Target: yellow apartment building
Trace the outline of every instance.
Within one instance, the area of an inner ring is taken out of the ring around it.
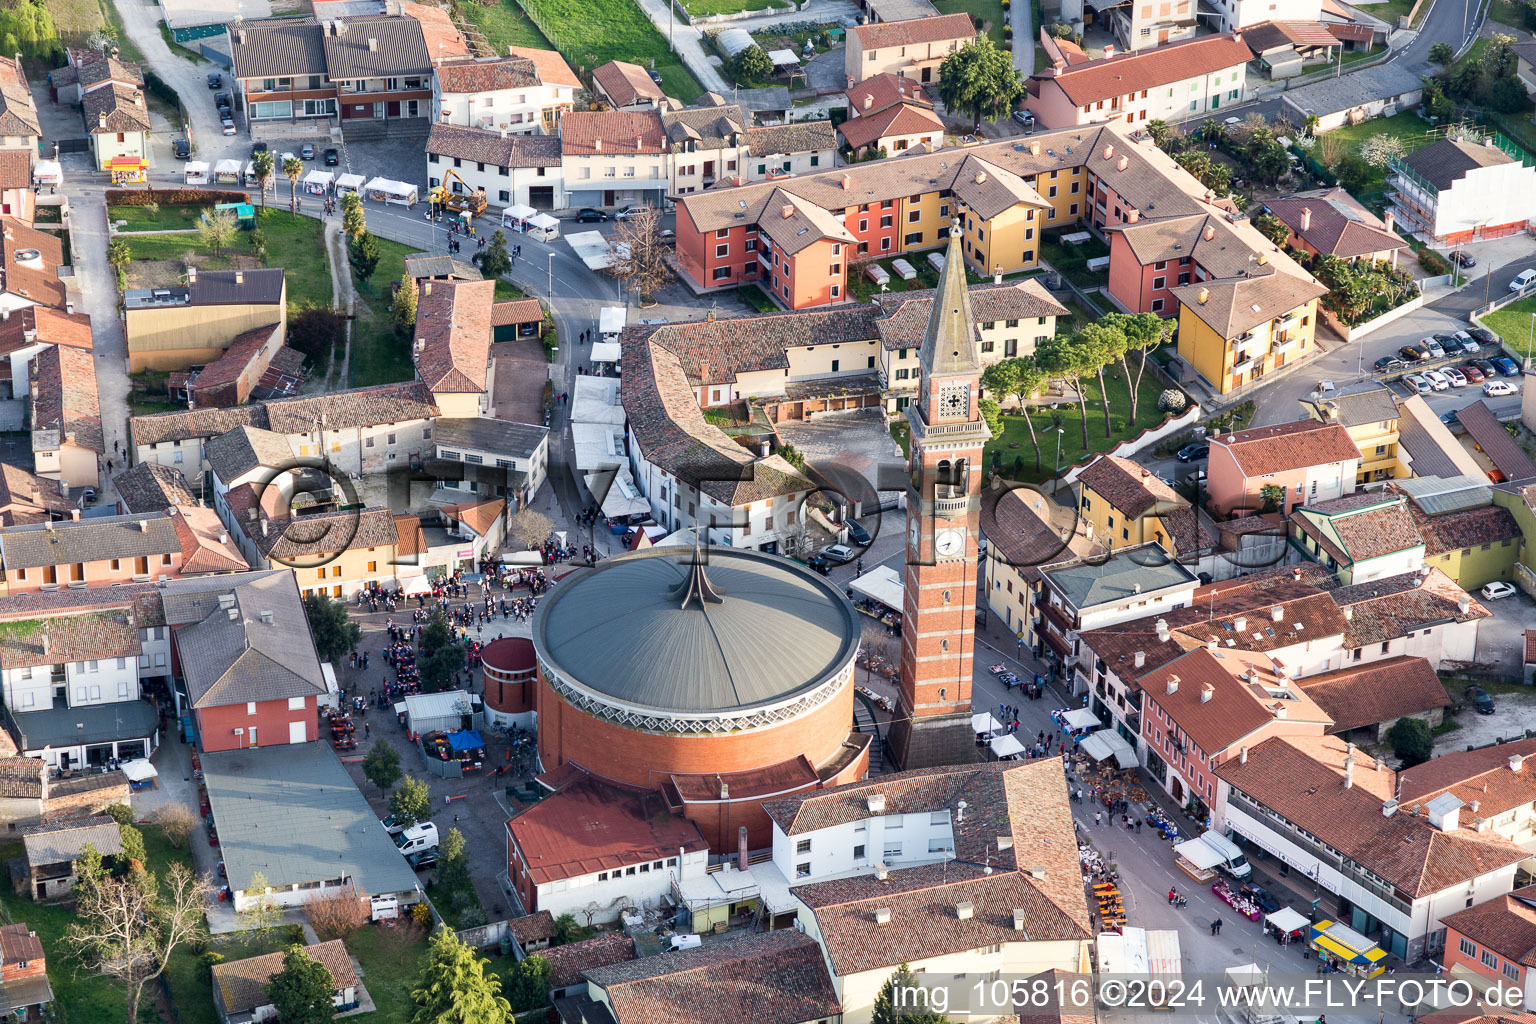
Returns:
[[[278,323],[286,332],[286,286],[282,267],[229,271],[190,271],[187,286],[174,288],[132,289],[124,294],[125,326],[130,374],[146,370],[175,371],[215,361],[239,334]]]
[[[1079,511],[1090,538],[1107,549],[1115,550],[1157,542],[1174,558],[1193,553],[1201,547],[1202,535],[1194,510],[1171,486],[1134,461],[1102,454],[1079,474]]]
[[[1303,402],[1304,409],[1315,419],[1344,426],[1361,454],[1355,483],[1362,485],[1371,482],[1409,476],[1408,460],[1399,447],[1400,412],[1393,393],[1378,381],[1365,381],[1325,395],[1317,395]]]

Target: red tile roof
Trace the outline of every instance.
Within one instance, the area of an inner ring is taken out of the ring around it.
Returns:
[[[36,389],[32,412],[32,429],[34,450],[55,450],[68,442],[101,454],[105,451],[96,376],[92,353],[78,349],[51,346],[39,353],[34,362],[33,384]]]
[[[1224,649],[1196,648],[1141,677],[1141,686],[1189,738],[1207,755],[1214,755],[1231,748],[1284,713],[1286,723],[1318,723],[1320,732],[1332,723],[1326,714],[1293,680],[1288,681],[1277,673],[1275,663],[1266,655]],[[1270,689],[1287,691],[1291,700],[1270,695]],[[1239,678],[1246,672],[1250,679]]]
[[[1102,455],[1082,470],[1079,479],[1082,484],[1107,501],[1128,520],[1137,520],[1158,506],[1179,507],[1187,504],[1171,487],[1138,463],[1129,459]]]
[[[10,312],[0,323],[0,355],[35,342],[60,345],[88,350],[93,347],[90,316],[82,313],[67,313],[62,310],[46,306],[28,306]]]
[[[1424,515],[1416,510],[1413,517],[1426,546],[1425,557],[1430,558],[1447,552],[1509,541],[1519,542],[1523,534],[1512,513],[1505,506],[1489,505],[1433,516]]]
[[[1452,751],[1401,772],[1398,796],[1402,804],[1425,803],[1442,793],[1448,792],[1460,798],[1469,809],[1466,814],[1487,817],[1496,816],[1536,800],[1536,753],[1536,739],[1520,739],[1469,750]],[[1511,768],[1512,757],[1521,758],[1519,772]],[[1477,811],[1469,811],[1474,799],[1479,805]]]
[[[1536,886],[1527,886],[1509,893],[1445,916],[1440,920],[1444,926],[1495,952],[1506,960],[1529,967],[1536,966]]]
[[[978,33],[969,13],[949,14],[862,25],[850,27],[847,32],[866,50],[957,40],[969,41],[977,37]]]
[[[653,110],[641,111],[574,111],[566,113],[561,119],[560,132],[563,155],[575,155],[665,153],[669,151],[665,130],[660,114]]]
[[[497,498],[444,506],[441,511],[458,519],[471,530],[483,537],[488,534],[506,509],[506,500]]]
[[[1249,478],[1290,471],[1308,466],[1326,465],[1360,458],[1359,450],[1344,427],[1309,419],[1301,419],[1278,425],[1254,428],[1235,433],[1223,433],[1210,437],[1210,444],[1228,448],[1243,473]]]
[[[431,391],[447,393],[485,392],[491,340],[491,311],[495,287],[495,281],[429,281],[421,282],[415,331],[415,361],[418,375]]]
[[[528,59],[532,61],[543,84],[567,86],[574,88],[581,88],[580,80],[558,52],[546,49],[508,45],[507,50],[509,55]]]
[[[514,325],[531,322],[543,322],[543,307],[538,299],[524,299],[495,302],[491,311],[491,327]]]
[[[1451,701],[1435,670],[1426,659],[1418,657],[1393,657],[1299,679],[1298,684],[1335,722],[1328,732],[1339,733],[1451,705]]]
[[[1072,64],[1066,69],[1041,72],[1036,78],[1052,78],[1073,102],[1079,106],[1150,89],[1162,87],[1194,77],[1202,77],[1227,68],[1242,68],[1253,56],[1239,36],[1221,34],[1161,45],[1151,49]]]
[[[551,966],[550,985],[554,988],[569,987],[580,982],[585,971],[633,960],[637,957],[634,942],[627,934],[619,932],[599,935],[589,939],[548,948],[531,954],[545,959]]]
[[[416,20],[420,26],[432,62],[470,55],[470,50],[463,37],[454,25],[448,11],[440,7],[402,0],[400,7],[401,14]]]
[[[928,107],[903,103],[877,112],[867,113],[844,122],[838,129],[849,146],[859,148],[870,145],[883,138],[944,131],[944,124]]]
[[[645,69],[635,64],[619,61],[611,61],[594,69],[592,73],[594,83],[616,106],[623,107],[645,100],[658,101],[665,98],[661,88],[649,76]]]
[[[867,116],[897,104],[913,103],[931,108],[933,104],[917,81],[889,73],[883,73],[856,84],[845,91],[851,115],[856,117]]]

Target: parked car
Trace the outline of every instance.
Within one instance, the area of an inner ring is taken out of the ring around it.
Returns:
[[[208,73],[207,80],[208,89],[215,90],[222,88],[222,78],[220,73],[216,72]]]
[[[1468,380],[1464,374],[1456,367],[1446,367],[1440,371],[1448,380],[1453,388],[1461,388],[1468,386]]]
[[[828,560],[820,556],[813,556],[807,560],[807,566],[812,570],[824,576],[828,575],[832,566]]]
[[[1274,896],[1261,886],[1254,884],[1250,884],[1243,887],[1242,894],[1258,905],[1265,914],[1272,913],[1280,909],[1281,904]]]
[[[1500,341],[1499,337],[1492,331],[1481,327],[1470,328],[1469,333],[1482,345],[1486,345],[1496,347]]]
[[[392,814],[381,821],[387,833],[392,836],[396,835],[403,831],[406,827],[396,815]]]
[[[662,84],[662,77],[660,73],[654,69],[650,69],[646,72],[653,82],[658,85]]]
[[[862,547],[868,547],[872,542],[872,538],[866,529],[858,521],[850,519],[844,524],[848,531],[849,539],[854,543]]]
[[[1209,453],[1209,444],[1201,442],[1191,442],[1176,452],[1177,459],[1182,462],[1196,461],[1207,457]]]
[[[230,115],[226,112],[221,119],[221,133],[225,136],[233,136],[237,133],[235,123]]]
[[[1470,354],[1477,353],[1481,348],[1480,342],[1468,331],[1462,330],[1455,332],[1455,336],[1461,343],[1463,352]]]
[[[1449,379],[1439,370],[1429,370],[1424,373],[1424,377],[1428,380],[1435,391],[1444,391],[1449,389],[1450,385]]]
[[[316,147],[312,144],[303,144],[300,150],[300,158],[306,161],[314,160],[316,156]]]
[[[407,861],[414,870],[418,872],[436,867],[438,860],[438,850],[432,849],[407,855]]]
[[[629,206],[617,211],[614,215],[614,220],[618,221],[622,221],[637,217],[644,213],[649,208],[645,206]]]
[[[1384,356],[1377,360],[1374,365],[1376,372],[1383,373],[1403,370],[1406,365],[1402,359],[1394,356]]]
[[[1495,713],[1495,707],[1491,696],[1481,686],[1471,685],[1464,690],[1464,695],[1480,715],[1491,715]]]
[[[1415,373],[1404,376],[1403,381],[1414,390],[1417,394],[1422,395],[1433,393],[1434,387],[1424,375]]]
[[[1419,339],[1419,346],[1429,353],[1429,357],[1432,359],[1444,358],[1445,354],[1445,350],[1438,340],[1434,337],[1427,337]]]
[[[1463,268],[1470,268],[1475,267],[1477,262],[1473,256],[1463,250],[1458,249],[1452,252],[1450,257],[1451,262]]]
[[[1398,350],[1399,356],[1409,363],[1424,361],[1430,358],[1427,349],[1415,344],[1406,344]]]
[[[605,222],[609,220],[609,216],[606,212],[592,208],[583,208],[578,211],[575,220],[580,223],[586,223]]]
[[[251,150],[252,157],[259,153],[266,152],[270,149],[268,145],[265,141],[258,141],[253,144]]]
[[[1478,358],[1470,361],[1471,365],[1475,366],[1484,373],[1485,378],[1496,376],[1499,372],[1490,359],[1484,358]]]
[[[1511,583],[1503,581],[1493,581],[1483,587],[1480,592],[1483,598],[1487,600],[1497,600],[1517,594],[1517,588]]]
[[[323,157],[324,166],[337,166],[339,163],[339,152],[337,148],[331,147],[324,150]]]
[[[853,548],[843,544],[835,544],[821,550],[820,556],[836,566],[848,563],[858,557],[858,553]]]
[[[215,94],[214,100],[217,109],[223,112],[227,112],[231,110],[231,101],[229,93],[220,92]]]
[[[1507,356],[1500,355],[1495,357],[1491,361],[1502,376],[1516,376],[1520,374],[1520,368],[1512,359]]]
[[[1459,338],[1455,334],[1449,333],[1438,333],[1433,336],[1446,356],[1452,356],[1458,354],[1462,351],[1462,345]]]
[[[1536,270],[1528,269],[1519,273],[1511,282],[1509,286],[1509,290],[1517,292],[1522,292],[1536,282]]]
[[[1470,362],[1460,367],[1460,370],[1471,384],[1481,384],[1487,376],[1474,364]]]
[[[1455,409],[1451,409],[1440,415],[1439,420],[1445,425],[1453,429],[1459,425],[1459,410]]]
[[[187,160],[190,156],[189,142],[185,139],[176,139],[173,143],[173,150],[176,159]]]
[[[659,241],[665,246],[675,247],[677,243],[677,239],[676,232],[672,229],[661,229],[659,233]]]
[[[1506,396],[1518,393],[1518,388],[1506,380],[1490,380],[1484,384],[1483,389],[1484,395],[1492,397]]]
[[[1012,119],[1019,124],[1026,127],[1032,127],[1035,123],[1035,117],[1031,111],[1027,110],[1015,110],[1012,114]]]

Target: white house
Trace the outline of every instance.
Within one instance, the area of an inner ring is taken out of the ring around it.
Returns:
[[[654,110],[642,111],[574,111],[561,118],[560,137],[563,174],[569,206],[612,207],[630,205],[662,206],[670,184],[671,151],[660,115]]]
[[[746,162],[747,181],[759,181],[784,175],[804,175],[836,167],[837,134],[830,121],[808,121],[748,128],[750,156]]]
[[[460,195],[483,189],[488,204],[500,207],[522,205],[544,210],[564,209],[566,204],[559,137],[511,133],[509,129],[487,130],[434,123],[430,131],[426,147],[429,185],[434,188],[446,182],[450,191]]]
[[[1401,158],[1393,158],[1389,166],[1389,208],[1396,216],[1398,223],[1431,244],[1444,246],[1523,233],[1536,213],[1536,168],[1525,165],[1516,147],[1498,135],[1474,139],[1446,138]],[[1515,156],[1505,150],[1505,145],[1515,150]]]
[[[1316,23],[1322,20],[1322,0],[1209,0],[1216,13],[1217,21],[1215,27],[1216,32],[1236,32],[1247,27],[1268,22],[1297,21]]]
[[[432,123],[476,128],[489,131],[503,130],[515,134],[556,134],[560,117],[572,108],[579,81],[557,53],[548,54],[563,72],[551,68],[547,60],[544,68],[528,57],[511,55],[490,58],[447,61],[435,64],[432,85]]]

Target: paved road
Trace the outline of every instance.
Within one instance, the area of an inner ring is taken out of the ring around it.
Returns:
[[[75,273],[80,278],[81,294],[76,310],[90,315],[105,452],[102,462],[102,486],[97,489],[102,504],[116,499],[105,463],[110,458],[115,472],[127,462],[118,452],[118,446],[127,444],[128,396],[129,389],[125,333],[118,313],[116,286],[105,258],[108,230],[103,190],[98,188],[87,194],[71,193],[71,222]]]
[[[200,160],[212,161],[222,157],[226,144],[206,79],[208,71],[219,70],[212,65],[197,65],[173,54],[160,34],[161,7],[138,0],[113,0],[129,37],[143,54],[148,65],[181,96],[186,115],[190,120]]]
[[[1036,40],[1032,23],[1032,4],[1021,0],[1010,7],[1010,23],[1013,30],[1012,47],[1014,68],[1027,76],[1033,73],[1035,56]]]
[[[668,7],[668,0],[636,0],[641,9],[650,19],[664,37],[669,39],[672,48],[698,81],[704,90],[727,94],[732,88],[709,61],[707,53],[702,44],[702,32],[679,18],[671,18]],[[690,105],[698,97],[675,97]]]

